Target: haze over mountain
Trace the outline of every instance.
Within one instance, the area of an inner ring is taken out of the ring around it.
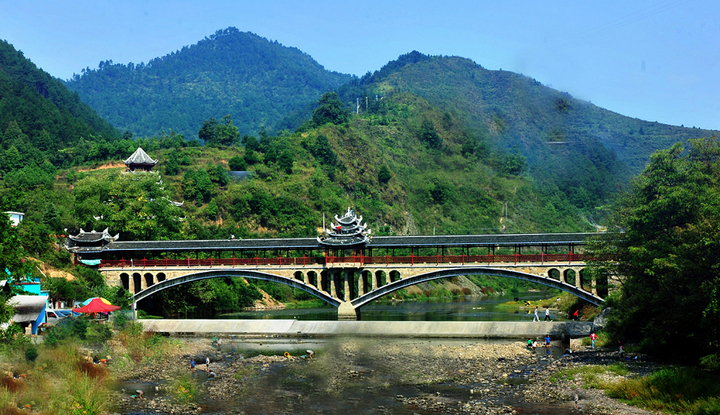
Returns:
[[[298,110],[317,100],[322,93],[335,88],[350,80],[351,76],[326,70],[308,55],[295,48],[286,47],[251,33],[231,27],[219,31],[193,45],[143,64],[115,64],[111,61],[101,62],[98,69],[86,68],[66,84],[75,91],[103,117],[119,129],[141,136],[150,136],[171,131],[184,135],[186,139],[196,138],[203,121],[212,117],[218,119],[229,114],[244,134],[256,134],[263,127],[269,130],[290,112]]]

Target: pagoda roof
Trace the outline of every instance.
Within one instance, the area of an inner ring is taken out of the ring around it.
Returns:
[[[91,243],[103,241],[112,242],[118,239],[119,235],[111,236],[109,233],[107,228],[101,232],[98,232],[94,230],[90,232],[86,232],[81,228],[79,233],[74,236],[69,234],[68,238],[73,241],[79,243]]]
[[[127,166],[134,165],[151,165],[153,166],[159,162],[153,159],[139,146],[136,151],[127,159],[123,161]]]

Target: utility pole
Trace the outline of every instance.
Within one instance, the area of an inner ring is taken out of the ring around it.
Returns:
[[[360,97],[356,98],[356,114],[359,114],[359,110],[360,106],[359,102],[359,98]]]

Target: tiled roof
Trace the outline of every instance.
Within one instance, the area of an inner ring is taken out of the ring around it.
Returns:
[[[530,246],[565,246],[582,244],[599,233],[549,233],[545,234],[503,234],[481,235],[450,235],[428,236],[389,236],[373,237],[365,247],[370,248],[394,248],[432,246],[445,247],[462,246],[466,247],[493,246],[497,247]],[[115,241],[108,244],[101,250],[105,252],[140,251],[168,252],[189,251],[233,250],[278,249],[314,249],[321,250],[326,248],[314,238],[278,238],[276,239],[227,239],[205,240],[145,241]]]
[[[139,148],[127,159],[123,161],[128,166],[132,164],[139,165],[137,164],[150,165],[154,165],[158,163],[158,160],[154,160],[149,156],[147,154],[141,147],[137,147]]]

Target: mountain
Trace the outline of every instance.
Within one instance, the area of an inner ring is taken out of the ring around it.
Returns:
[[[357,97],[383,97],[394,93],[409,92],[422,97],[460,119],[477,136],[488,140],[494,147],[508,149],[516,148],[527,158],[531,166],[553,163],[583,163],[583,159],[599,157],[591,147],[600,146],[616,154],[618,160],[628,166],[634,175],[641,171],[652,152],[661,148],[666,148],[676,142],[704,136],[717,135],[718,131],[673,126],[626,117],[574,98],[568,94],[545,86],[533,79],[513,72],[488,70],[468,59],[457,57],[429,56],[413,51],[386,65],[374,73],[352,81],[338,91],[348,106],[354,108]]]
[[[71,163],[72,155],[64,150],[75,145],[84,140],[95,140],[99,139],[112,140],[119,138],[120,134],[109,124],[96,114],[94,110],[80,100],[78,95],[68,90],[61,81],[38,68],[19,51],[6,41],[0,41],[0,141],[2,152],[0,152],[0,173],[31,165],[40,165],[46,160],[56,165]]]
[[[469,135],[463,147],[472,152],[479,143],[506,157],[503,162],[526,161],[529,176],[538,188],[547,194],[558,192],[574,206],[588,213],[608,200],[609,196],[626,186],[631,176],[640,172],[654,150],[670,147],[674,142],[719,134],[715,131],[666,125],[622,116],[543,85],[531,78],[511,72],[488,70],[467,59],[457,57],[427,56],[415,51],[398,58],[374,73],[352,81],[338,90],[341,100],[349,107],[355,108],[359,98],[360,111],[382,116],[379,103],[395,95],[410,94],[424,99],[443,113],[442,119],[457,119]]]
[[[98,69],[85,69],[66,83],[71,90],[75,91],[103,117],[119,128],[141,136],[151,136],[170,131],[184,135],[186,139],[196,138],[204,120],[230,115],[242,134],[257,134],[263,127],[270,132],[275,124],[289,113],[300,110],[318,99],[322,93],[336,88],[352,79],[350,75],[327,71],[308,55],[295,48],[286,47],[253,34],[230,27],[204,39],[196,44],[144,64],[115,64],[111,61],[101,62]]]

